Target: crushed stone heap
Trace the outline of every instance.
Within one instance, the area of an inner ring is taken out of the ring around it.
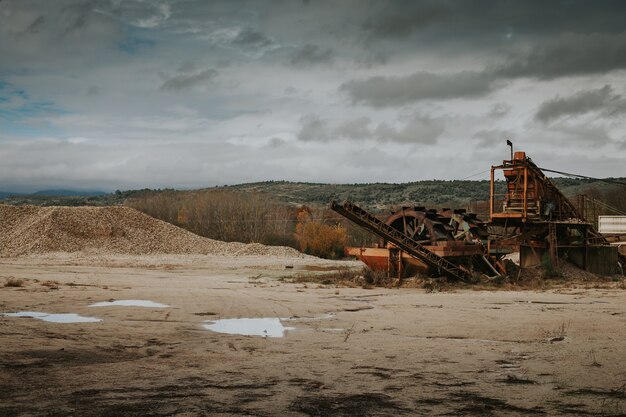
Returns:
[[[56,252],[83,252],[93,254],[122,254],[139,255],[162,254],[199,254],[216,255],[302,257],[306,256],[292,248],[218,241],[202,237],[163,221],[154,218],[128,207],[57,207],[13,206],[0,204],[0,256],[9,257]]]

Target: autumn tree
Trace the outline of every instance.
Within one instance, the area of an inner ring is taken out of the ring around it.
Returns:
[[[342,256],[344,248],[348,240],[346,229],[340,224],[327,224],[323,218],[315,217],[309,208],[303,207],[297,214],[297,222],[295,236],[300,248],[302,252],[316,256],[327,258],[338,258]]]

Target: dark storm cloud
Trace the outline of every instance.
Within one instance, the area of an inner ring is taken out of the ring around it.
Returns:
[[[346,92],[354,103],[361,103],[375,107],[398,106],[422,100],[437,99],[447,99],[473,97],[481,96],[491,91],[493,81],[487,74],[473,71],[464,71],[459,73],[447,74],[436,74],[428,72],[418,72],[405,77],[391,77],[377,76],[362,80],[351,80],[341,85],[340,90]]]
[[[38,33],[42,28],[45,22],[45,20],[44,16],[39,16],[34,22],[30,24],[28,28],[27,27],[26,32],[33,34]]]
[[[400,7],[390,7],[382,15],[369,18],[362,25],[362,29],[372,37],[391,38],[397,38],[404,37],[419,29],[443,20],[449,16],[450,10],[446,8],[441,4],[423,4],[424,2],[406,2]]]
[[[505,64],[494,70],[494,75],[506,78],[531,77],[548,80],[563,76],[584,75],[610,72],[614,70],[626,69],[626,31],[616,35],[597,33],[586,35],[571,33],[565,33],[555,39],[550,39],[535,43],[528,51],[511,56]]]
[[[321,64],[328,64],[333,62],[334,58],[334,52],[330,49],[325,49],[313,44],[306,44],[297,50],[290,58],[290,63],[295,66],[307,66]]]
[[[615,94],[610,85],[606,85],[600,89],[580,91],[573,95],[566,97],[562,97],[558,96],[542,103],[535,115],[535,119],[544,122],[549,122],[560,118],[564,116],[575,116],[584,114],[595,111],[600,111],[603,116],[612,116],[621,113],[626,112],[626,102],[620,94]]]
[[[92,4],[86,3],[74,3],[62,10],[60,17],[64,24],[64,31],[67,35],[77,31],[80,31],[88,26],[89,20],[94,13]]]
[[[318,181],[405,181],[429,177],[460,178],[477,171],[476,160],[487,166],[509,138],[543,164],[574,172],[585,162],[591,176],[614,175],[624,170],[626,130],[622,115],[625,93],[623,80],[626,1],[536,0],[384,0],[315,0],[304,6],[298,1],[156,0],[0,0],[0,74],[4,81],[29,94],[29,100],[17,93],[0,98],[0,155],[0,184],[82,184],[94,188],[189,186],[275,179]],[[414,169],[416,155],[420,155],[420,169]],[[457,156],[451,156],[450,149],[463,149]],[[350,99],[358,106],[345,106]]]
[[[354,103],[364,104],[375,107],[400,106],[424,100],[438,100],[458,98],[473,98],[488,94],[498,87],[512,80],[525,77],[546,80],[572,76],[603,74],[613,71],[626,69],[626,31],[615,35],[604,33],[597,33],[586,35],[570,33],[565,33],[553,39],[543,41],[537,40],[528,47],[510,53],[501,65],[488,65],[483,71],[465,71],[449,74],[437,74],[429,72],[419,72],[403,77],[377,76],[362,80],[351,80],[342,84],[340,90],[346,92]]]
[[[421,0],[411,1],[396,0],[370,4],[360,26],[368,41],[379,39],[386,40],[398,40],[421,33],[428,34],[430,42],[446,42],[451,40],[455,42],[483,43],[493,41],[494,34],[503,35],[508,32],[525,35],[537,35],[558,34],[563,32],[592,33],[600,32],[613,33],[624,31],[623,18],[626,8],[626,3],[620,0],[592,1],[594,0],[512,1],[474,0],[470,2]]]
[[[208,69],[203,71],[192,74],[180,74],[166,80],[161,86],[161,90],[168,90],[173,91],[187,89],[197,85],[205,83],[212,80],[218,75],[218,71],[214,69]]]
[[[95,12],[94,8],[108,2],[79,2],[67,0],[60,0],[51,7],[47,5],[37,5],[31,1],[9,1],[2,4],[2,14],[0,18],[12,19],[11,24],[4,30],[14,35],[28,35],[52,38],[67,36],[75,34],[82,35],[96,34],[108,36],[111,29],[118,24],[108,17]]]

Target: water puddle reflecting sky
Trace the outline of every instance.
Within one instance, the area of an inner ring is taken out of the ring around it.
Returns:
[[[286,331],[293,330],[296,328],[283,326],[280,318],[241,318],[239,319],[225,319],[205,322],[202,326],[206,329],[214,332],[250,336],[257,336],[277,338],[284,337]]]
[[[205,329],[220,333],[253,336],[271,337],[278,338],[284,337],[287,331],[295,330],[295,327],[285,327],[282,323],[286,321],[297,322],[303,322],[334,319],[335,313],[328,313],[318,317],[300,317],[278,318],[250,318],[224,319],[207,321],[201,326]],[[331,331],[342,330],[344,329],[331,329]]]
[[[34,312],[15,312],[11,313],[2,313],[1,316],[8,317],[21,317],[34,318],[48,322],[57,323],[78,323],[101,322],[102,319],[91,317],[83,316],[73,313],[56,313]]]
[[[116,300],[114,301],[107,301],[99,302],[89,305],[89,307],[97,307],[118,306],[137,307],[160,308],[166,308],[170,305],[154,302],[149,300]]]

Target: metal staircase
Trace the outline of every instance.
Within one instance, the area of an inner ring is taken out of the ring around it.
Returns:
[[[437,255],[426,248],[402,232],[393,228],[361,208],[346,200],[342,205],[333,200],[330,205],[331,209],[352,221],[356,224],[392,243],[411,256],[424,262],[431,267],[452,278],[465,281],[473,279],[470,271],[462,269],[458,266],[444,258]]]

